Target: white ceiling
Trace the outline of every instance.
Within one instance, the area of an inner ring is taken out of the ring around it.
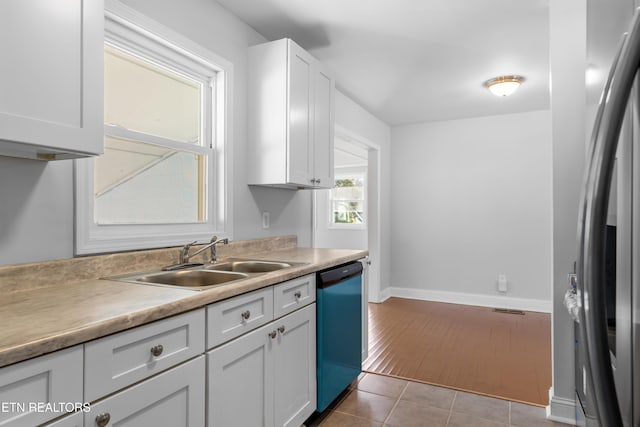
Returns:
[[[549,108],[549,43],[548,0],[286,0],[217,0],[224,6],[268,39],[291,38],[335,72],[337,88],[381,119],[391,125],[541,110]],[[507,74],[519,74],[528,79],[515,95],[505,98],[494,97],[484,88],[483,82],[493,77]]]

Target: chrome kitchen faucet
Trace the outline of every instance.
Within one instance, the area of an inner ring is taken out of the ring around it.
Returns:
[[[192,254],[189,254],[189,251],[192,246],[197,243],[195,241],[184,246],[181,251],[180,260],[180,264],[188,264],[190,258],[199,254],[205,250],[210,248],[211,254],[210,259],[210,263],[215,263],[217,260],[217,254],[216,245],[219,243],[228,244],[229,242],[228,238],[218,239],[215,235],[211,237],[210,243],[201,248]]]
[[[189,252],[191,247],[198,243],[196,241],[189,243],[183,246],[180,251],[179,263],[171,266],[163,267],[162,270],[167,271],[175,270],[202,265],[202,263],[194,263],[190,262],[190,258],[203,252],[204,250],[209,249],[211,253],[210,258],[211,265],[217,261],[217,254],[216,245],[219,243],[228,244],[229,242],[228,238],[218,239],[215,235],[210,239],[210,243],[191,254]]]

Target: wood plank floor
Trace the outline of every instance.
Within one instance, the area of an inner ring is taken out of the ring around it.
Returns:
[[[545,313],[527,312],[523,315],[496,312],[491,308],[397,298],[391,298],[380,304],[369,304],[369,357],[363,364],[363,370],[371,372],[463,390],[530,404],[548,405],[548,391],[551,385],[551,346],[550,315]]]

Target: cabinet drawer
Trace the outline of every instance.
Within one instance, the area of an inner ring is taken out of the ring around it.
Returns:
[[[316,291],[315,274],[309,275],[278,284],[274,286],[274,318],[280,317],[294,311],[315,301],[316,299]]]
[[[205,316],[204,309],[200,309],[129,330],[85,344],[85,400],[90,402],[133,383],[162,371],[204,352]]]
[[[89,427],[97,425],[96,418],[100,417],[109,420],[108,426],[134,427],[149,426],[194,427],[205,426],[205,357],[204,355],[169,370],[98,402],[91,407],[91,411],[84,413],[84,425]]]
[[[82,346],[76,346],[0,369],[0,426],[31,427],[53,419],[65,413],[64,403],[69,402],[81,404],[83,400],[82,393],[82,371],[83,357]],[[53,411],[42,409],[44,404],[52,404]]]
[[[266,288],[255,291],[213,304],[207,307],[207,348],[211,348],[243,334],[269,322],[273,319],[273,290],[271,286]]]

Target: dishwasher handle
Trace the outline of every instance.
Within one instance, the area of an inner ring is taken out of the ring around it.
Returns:
[[[317,273],[317,288],[323,288],[328,287],[353,277],[362,275],[363,267],[361,263],[357,261],[352,263],[346,264]]]

